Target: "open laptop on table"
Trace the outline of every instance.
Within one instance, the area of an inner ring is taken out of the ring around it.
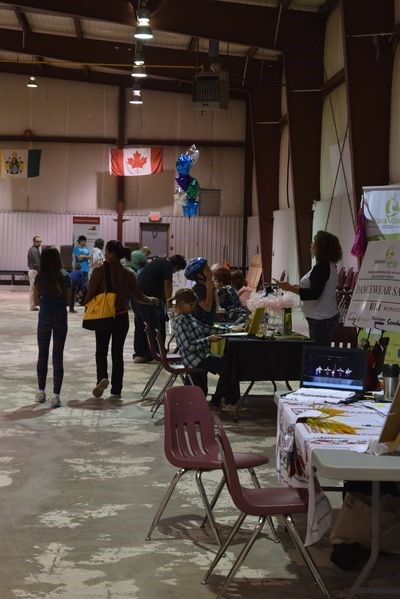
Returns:
[[[247,330],[242,332],[235,332],[223,333],[219,335],[222,337],[251,337],[256,336],[260,329],[261,323],[264,316],[264,307],[257,307],[251,315],[246,327]]]
[[[366,381],[368,352],[362,349],[335,348],[310,345],[306,344],[303,349],[300,389],[312,395],[314,389],[315,395],[328,397],[337,397],[341,394],[336,392],[343,392],[343,401],[348,401],[362,399],[366,390]]]

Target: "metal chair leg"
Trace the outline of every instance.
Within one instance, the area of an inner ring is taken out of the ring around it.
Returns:
[[[220,537],[213,514],[202,481],[202,471],[197,469],[196,474],[196,481],[203,503],[207,516],[208,521],[217,541],[218,545],[221,546],[221,541]]]
[[[273,541],[276,543],[280,543],[280,541],[277,535],[275,527],[272,518],[269,516],[267,516],[267,521],[270,527]],[[255,468],[248,468],[248,470],[252,479],[253,483],[256,488],[261,488],[258,478],[254,469]]]
[[[162,500],[154,518],[151,525],[149,530],[145,538],[146,540],[150,540],[152,532],[157,525],[167,505],[178,482],[182,476],[188,470],[182,468],[177,471],[172,480]]]
[[[223,488],[225,485],[225,477],[223,476],[212,498],[210,502],[210,507],[211,511],[213,510],[216,503],[221,493]],[[207,515],[206,515],[203,520],[200,527],[203,529],[208,519]]]
[[[320,574],[309,551],[304,545],[302,540],[296,528],[293,520],[290,515],[284,515],[287,530],[293,542],[301,555],[303,559],[314,579],[317,584],[325,597],[329,598],[330,596],[327,590]]]
[[[245,559],[253,545],[264,525],[266,518],[265,516],[261,516],[258,521],[251,534],[249,539],[245,545],[242,549],[232,567],[225,580],[222,588],[218,594],[216,599],[220,599],[223,595],[225,591],[228,586]]]
[[[171,374],[167,382],[162,390],[158,396],[153,406],[152,411],[152,415],[151,417],[153,418],[162,403],[163,403],[164,399],[165,391],[173,385],[177,377],[177,375],[173,374]]]
[[[148,394],[155,383],[163,368],[161,364],[158,364],[145,386],[141,394],[142,399],[145,399]]]
[[[220,560],[225,553],[230,544],[243,523],[247,515],[243,512],[239,514],[237,519],[228,536],[220,548],[211,564],[202,581],[202,584],[207,584],[209,577]]]

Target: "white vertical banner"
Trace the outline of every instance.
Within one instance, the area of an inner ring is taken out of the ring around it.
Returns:
[[[78,236],[84,235],[87,239],[87,247],[93,249],[95,240],[101,237],[100,234],[100,217],[96,216],[73,216],[73,245],[75,246],[77,242]]]
[[[400,240],[389,239],[389,240],[369,242],[367,248],[347,312],[345,324],[366,328],[376,328],[386,331],[400,331]]]
[[[394,185],[392,186],[370,187],[363,187],[364,214],[366,221],[366,231],[368,241],[372,240],[391,239],[400,239],[400,185]]]

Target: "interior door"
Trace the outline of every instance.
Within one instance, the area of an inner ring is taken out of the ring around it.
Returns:
[[[141,247],[146,246],[150,248],[153,256],[157,256],[164,257],[168,256],[169,232],[169,224],[149,223],[140,223],[140,243]]]

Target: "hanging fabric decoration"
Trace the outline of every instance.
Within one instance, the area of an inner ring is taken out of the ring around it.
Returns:
[[[199,155],[199,151],[193,143],[185,152],[180,154],[176,163],[176,168],[178,175],[175,179],[177,183],[177,188],[174,194],[174,201],[183,207],[183,215],[189,218],[198,215],[199,205],[198,199],[200,191],[200,186],[198,180],[189,175],[191,167],[197,162]]]
[[[352,248],[351,249],[351,254],[357,257],[362,257],[365,253],[367,245],[366,230],[366,221],[364,213],[364,203],[362,199],[358,213],[356,230]]]

